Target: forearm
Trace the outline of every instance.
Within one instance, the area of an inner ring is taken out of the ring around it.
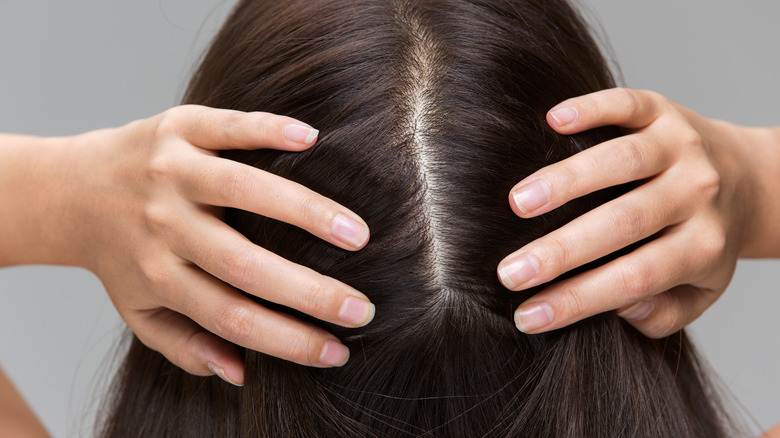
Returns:
[[[63,260],[52,243],[53,236],[63,231],[56,225],[58,187],[62,184],[61,166],[65,164],[56,162],[65,143],[65,139],[0,134],[0,266],[6,266],[26,264],[62,264]]]
[[[0,368],[0,436],[9,437],[49,437],[48,433],[27,404]]]
[[[750,175],[752,189],[749,195],[752,199],[749,214],[750,219],[746,224],[745,234],[746,238],[740,256],[750,258],[780,258],[780,127],[773,128],[740,128],[742,138],[749,140],[739,142],[748,164],[747,175]]]

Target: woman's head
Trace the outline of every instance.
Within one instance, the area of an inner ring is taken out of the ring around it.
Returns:
[[[514,217],[506,200],[514,183],[536,170],[616,134],[609,129],[568,137],[557,136],[544,122],[546,110],[567,97],[614,86],[605,63],[576,12],[563,0],[397,0],[303,0],[299,1],[241,1],[214,42],[189,86],[185,102],[248,111],[260,110],[292,116],[321,129],[319,144],[304,153],[240,151],[223,155],[295,180],[359,213],[372,229],[371,242],[358,253],[345,252],[292,226],[241,211],[228,211],[226,220],[254,242],[293,261],[343,281],[366,294],[377,307],[375,321],[361,329],[346,329],[262,302],[328,329],[349,346],[353,357],[343,368],[329,369],[306,368],[250,351],[246,352],[247,384],[242,390],[188,376],[136,341],[131,349],[108,435],[141,418],[151,433],[195,431],[215,435],[314,436],[648,436],[719,436],[720,428],[694,358],[682,333],[657,341],[646,339],[612,315],[604,314],[551,334],[528,336],[517,331],[511,319],[516,306],[537,290],[516,294],[501,287],[494,269],[503,256],[621,193],[621,189],[598,192],[533,220]]]

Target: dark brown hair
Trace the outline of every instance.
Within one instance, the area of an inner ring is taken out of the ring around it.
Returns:
[[[609,189],[578,200],[538,218],[523,221],[512,214],[506,198],[511,186],[535,170],[618,134],[611,128],[569,137],[557,136],[545,123],[545,111],[565,98],[613,86],[612,76],[577,12],[564,0],[325,0],[241,1],[211,46],[190,85],[184,102],[249,111],[261,110],[296,117],[322,130],[318,146],[300,154],[271,151],[230,152],[223,155],[295,180],[357,212],[371,227],[372,239],[361,252],[346,252],[291,226],[242,211],[228,211],[226,221],[261,246],[359,289],[377,305],[376,320],[362,329],[348,329],[321,322],[288,309],[281,309],[330,330],[350,348],[353,357],[343,368],[310,369],[246,350],[246,386],[239,390],[215,378],[190,377],[135,339],[117,381],[117,393],[101,433],[105,436],[183,436],[356,437],[418,436],[641,437],[726,437],[725,422],[687,337],[681,332],[660,340],[647,339],[610,312],[548,334],[529,336],[517,331],[512,320],[514,308],[537,290],[511,293],[498,282],[494,268],[505,255],[629,189]]]

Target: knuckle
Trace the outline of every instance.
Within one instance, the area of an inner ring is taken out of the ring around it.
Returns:
[[[550,239],[545,245],[547,249],[544,253],[541,265],[550,268],[556,272],[561,272],[566,271],[570,268],[573,258],[573,241],[566,237],[562,236],[558,236]]]
[[[650,90],[633,90],[634,96],[638,103],[640,100],[639,95],[643,96],[644,100],[658,107],[659,109],[665,106],[672,106],[673,102],[671,101],[662,94],[658,92]]]
[[[567,314],[571,317],[579,317],[586,314],[588,307],[586,304],[586,300],[581,290],[576,288],[567,288],[562,290],[562,298],[564,305],[565,310],[566,308],[565,314]]]
[[[248,188],[249,182],[249,178],[247,174],[243,172],[232,172],[223,174],[219,177],[219,181],[217,185],[218,194],[223,202],[229,204],[235,203],[242,204],[247,200],[247,193],[251,193],[253,191]]]
[[[714,227],[711,231],[702,233],[702,247],[699,254],[700,259],[699,259],[705,268],[710,268],[718,262],[726,251],[727,247],[727,240],[724,232],[720,228],[712,226]]]
[[[157,183],[165,183],[169,181],[174,174],[177,161],[173,154],[168,153],[163,148],[156,151],[150,159],[148,163],[148,173],[151,180]]]
[[[252,255],[244,251],[233,251],[223,257],[222,262],[222,267],[229,282],[235,287],[244,291],[248,291],[254,285],[259,283],[262,270],[262,259],[253,257]]]
[[[643,235],[646,224],[646,217],[643,210],[634,207],[620,206],[611,211],[612,223],[621,240],[634,242],[640,239]]]
[[[316,349],[314,345],[315,332],[314,328],[306,331],[297,331],[293,334],[282,339],[278,347],[279,357],[301,364],[311,365],[317,362]]]
[[[216,331],[219,336],[236,343],[241,344],[252,337],[254,332],[255,316],[253,312],[246,306],[238,304],[231,304],[223,309],[216,322],[215,327]]]
[[[149,259],[141,262],[140,267],[141,274],[148,285],[155,289],[165,289],[169,284],[169,275],[165,270],[163,264],[156,260]]]
[[[580,192],[581,172],[579,168],[569,163],[562,163],[556,169],[558,180],[555,182],[556,190],[563,190],[567,194]]]
[[[176,107],[165,111],[157,116],[156,120],[157,122],[155,128],[155,136],[159,138],[174,135],[178,132],[185,114],[189,110],[185,107]]]
[[[332,289],[325,284],[323,280],[312,282],[306,285],[305,289],[301,297],[301,307],[299,310],[303,311],[308,314],[316,317],[325,315],[327,311],[331,308],[332,298]]]
[[[654,283],[651,272],[644,263],[637,261],[623,263],[618,273],[618,285],[621,289],[622,294],[631,300],[638,300],[647,295],[652,289]]]
[[[694,129],[689,126],[680,136],[680,141],[686,148],[691,149],[701,149],[706,146],[705,142],[702,136],[698,131]]]
[[[322,202],[315,197],[310,195],[306,195],[298,202],[297,213],[302,223],[307,224],[312,224],[318,222],[320,218],[324,215],[326,208],[324,207]]]
[[[230,111],[222,113],[219,120],[219,125],[225,139],[225,142],[230,145],[236,145],[240,144],[240,139],[242,138],[242,134],[245,118],[243,113]]]
[[[148,230],[155,234],[163,234],[170,228],[173,220],[169,206],[159,202],[150,202],[144,209],[144,221]]]
[[[618,94],[618,107],[623,108],[624,111],[628,113],[634,114],[638,112],[640,108],[639,100],[636,94],[633,90],[626,88],[620,87],[615,90]]]
[[[266,138],[283,137],[284,118],[265,112],[252,112],[250,115],[255,130],[260,138]]]
[[[698,172],[697,173],[697,187],[699,192],[707,199],[715,199],[721,191],[721,178],[719,173],[712,166],[707,166],[706,168]]]
[[[636,176],[640,175],[643,169],[645,161],[645,154],[641,147],[634,141],[624,140],[619,148],[617,149],[618,159],[620,163],[628,172],[630,176]]]

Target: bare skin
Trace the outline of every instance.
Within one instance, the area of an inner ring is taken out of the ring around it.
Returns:
[[[568,100],[551,109],[547,121],[557,132],[566,135],[605,125],[620,125],[626,135],[594,147],[538,171],[521,182],[510,192],[510,206],[521,218],[540,216],[571,200],[606,187],[638,180],[638,188],[584,215],[508,256],[499,266],[499,277],[508,289],[521,290],[547,282],[572,269],[653,235],[659,237],[608,264],[552,285],[523,303],[514,315],[518,328],[526,333],[540,333],[559,328],[595,314],[616,309],[621,316],[649,337],[665,337],[693,321],[721,295],[732,278],[738,257],[780,257],[780,158],[780,129],[744,127],[704,118],[654,92],[620,89],[612,89]]]
[[[245,113],[187,105],[120,128],[97,131],[69,138],[42,138],[0,134],[0,261],[0,265],[47,264],[84,267],[98,276],[123,319],[144,344],[166,356],[173,363],[194,375],[216,375],[239,386],[244,382],[243,363],[235,344],[305,365],[320,367],[340,366],[347,361],[349,353],[336,337],[313,325],[263,307],[242,295],[238,290],[299,310],[326,321],[349,327],[365,326],[373,317],[374,307],[365,295],[340,282],[290,262],[255,245],[219,220],[223,207],[234,207],[288,222],[346,250],[359,250],[369,241],[368,226],[350,210],[299,185],[257,169],[217,157],[219,149],[276,149],[299,152],[313,146],[318,132],[297,120],[265,113]]]
[[[767,431],[758,438],[780,438],[780,424],[777,424],[771,429]]]
[[[0,367],[0,436],[11,438],[45,438],[50,436],[44,427]]]
[[[41,138],[0,134],[0,265],[47,264],[78,266],[91,270],[101,279],[120,314],[143,342],[196,376],[216,374],[235,385],[243,383],[243,365],[234,343],[309,366],[337,366],[348,360],[348,351],[330,333],[260,306],[238,294],[238,289],[301,310],[320,319],[351,327],[367,324],[375,311],[364,294],[255,246],[219,220],[222,207],[235,207],[289,222],[345,249],[358,251],[368,241],[368,227],[351,211],[296,184],[215,156],[225,148],[269,148],[297,151],[312,147],[317,134],[300,121],[262,113],[250,114],[188,106],[118,128],[67,138]],[[719,297],[731,279],[737,257],[780,257],[780,204],[775,201],[780,190],[780,130],[742,127],[704,118],[652,92],[617,89],[565,101],[549,113],[548,123],[561,134],[570,134],[603,125],[620,125],[628,134],[541,170],[519,183],[510,196],[510,205],[520,217],[533,217],[548,212],[570,200],[602,188],[631,181],[642,181],[640,187],[508,256],[498,268],[524,255],[531,255],[531,279],[517,279],[527,268],[499,274],[504,284],[516,291],[546,282],[571,269],[659,232],[661,237],[602,267],[556,284],[528,300],[515,314],[519,329],[535,334],[564,326],[591,315],[613,309],[650,337],[664,336],[691,322]],[[26,406],[9,382],[0,394],[1,414]],[[517,196],[518,190],[542,181],[541,204],[538,195]],[[45,430],[19,414],[20,424],[45,437]],[[545,324],[531,329],[527,316],[539,323],[539,314],[550,316]]]

